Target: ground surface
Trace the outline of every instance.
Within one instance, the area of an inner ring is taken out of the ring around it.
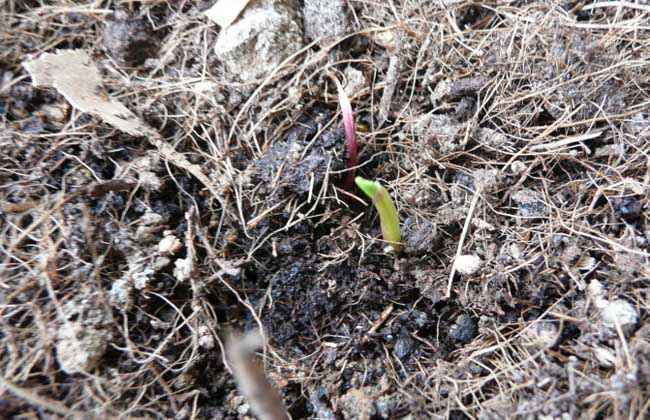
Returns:
[[[230,332],[263,328],[269,342],[263,357],[266,371],[294,418],[487,418],[551,416],[641,418],[648,415],[650,391],[650,223],[650,10],[633,2],[586,6],[591,1],[498,2],[439,1],[349,1],[341,10],[349,20],[345,33],[305,47],[269,75],[243,83],[230,74],[212,49],[220,29],[201,14],[212,1],[69,1],[5,0],[0,7],[0,341],[0,418],[26,413],[48,418],[74,415],[179,418],[239,418],[251,415],[225,363],[224,342]],[[80,48],[90,51],[104,78],[104,88],[162,135],[165,141],[205,175],[203,182],[146,138],[124,134],[95,116],[77,111],[53,88],[34,88],[21,62],[49,51]],[[343,133],[333,76],[351,85],[351,101],[359,124],[360,174],[385,183],[395,200],[403,222],[405,250],[397,256],[384,253],[375,210],[341,190],[346,165]],[[480,268],[459,267],[446,294],[456,252],[481,258]]]

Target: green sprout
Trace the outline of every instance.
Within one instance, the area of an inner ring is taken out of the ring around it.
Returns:
[[[397,253],[400,248],[400,240],[401,240],[399,216],[396,208],[387,190],[378,182],[365,179],[361,177],[357,176],[355,180],[356,185],[371,199],[379,214],[380,221],[383,239],[390,244]]]

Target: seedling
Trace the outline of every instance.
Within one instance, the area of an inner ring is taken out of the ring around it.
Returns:
[[[356,129],[354,116],[349,99],[341,84],[335,77],[334,79],[338,92],[338,97],[344,124],[346,141],[346,147],[348,156],[347,163],[348,172],[344,184],[345,190],[350,191],[353,186],[355,178],[355,168],[358,163],[358,144],[356,140]]]
[[[399,251],[401,244],[400,224],[398,212],[387,190],[382,185],[375,181],[371,181],[357,176],[355,180],[356,185],[371,199],[379,214],[380,221],[383,238],[397,252]]]

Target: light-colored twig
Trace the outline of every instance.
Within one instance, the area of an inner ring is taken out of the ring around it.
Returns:
[[[462,250],[471,222],[476,206],[480,197],[481,191],[481,187],[476,187],[476,189],[466,217],[462,233],[460,238],[455,256],[454,261],[462,254]],[[456,266],[453,262],[451,268],[447,286],[446,296],[447,298],[451,297],[451,291],[453,283],[453,279],[455,275],[456,271]]]

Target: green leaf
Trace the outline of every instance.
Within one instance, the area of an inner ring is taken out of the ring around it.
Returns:
[[[382,186],[376,181],[371,181],[358,176],[354,179],[356,184],[370,199],[374,199],[374,197]]]
[[[401,238],[399,216],[396,208],[387,190],[376,181],[367,180],[361,177],[355,177],[355,184],[372,200],[374,205],[377,210],[379,215],[383,238],[397,251],[399,251]]]

